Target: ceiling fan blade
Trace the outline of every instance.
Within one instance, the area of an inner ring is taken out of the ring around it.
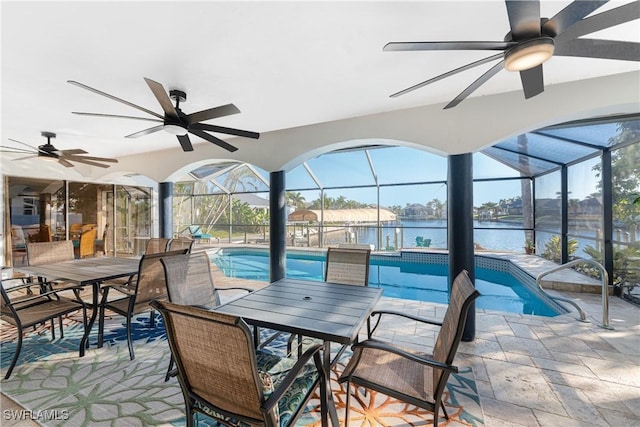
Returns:
[[[640,19],[640,0],[638,0],[618,7],[589,17],[577,22],[565,31],[559,34],[555,40],[557,44],[562,41],[574,39],[598,31],[634,20]]]
[[[197,123],[190,126],[191,129],[196,129],[214,132],[222,133],[255,139],[259,139],[260,134],[255,132],[237,129],[219,126],[201,123]]]
[[[161,106],[166,115],[177,118],[178,114],[162,84],[150,79],[145,77],[144,79]]]
[[[83,84],[72,80],[66,81],[71,84],[82,88],[97,94],[108,98],[113,100],[124,104],[142,111],[159,118],[164,119],[162,115],[122,99],[106,93],[99,90]]]
[[[14,153],[21,154],[35,154],[33,150],[28,150],[16,147],[7,147],[5,148],[0,148],[0,152]]]
[[[444,41],[440,42],[389,42],[383,47],[383,51],[396,51],[447,50],[504,50],[518,43],[513,42],[488,41]]]
[[[208,120],[215,118],[222,117],[234,114],[240,113],[240,110],[233,104],[228,104],[223,106],[215,107],[210,109],[204,110],[186,115],[186,119],[189,125],[196,123]]]
[[[619,41],[579,38],[581,39],[568,40],[556,45],[554,55],[561,56],[582,57],[634,61],[640,61],[640,43]]]
[[[218,138],[203,131],[196,129],[191,129],[190,127],[189,132],[206,140],[221,147],[230,152],[237,151],[237,148]]]
[[[543,24],[542,27],[545,31],[545,34],[550,34],[554,36],[559,35],[591,13],[609,1],[607,0],[602,0],[594,1],[574,1],[568,5],[554,16]]]
[[[517,41],[523,39],[540,36],[540,5],[538,0],[521,0],[515,1],[505,0],[513,40]]]
[[[17,158],[11,160],[15,161],[28,159],[40,157],[36,154],[34,154],[29,156]]]
[[[541,64],[533,68],[526,70],[520,71],[520,76],[524,92],[525,98],[526,99],[533,97],[543,92],[544,91],[543,68]]]
[[[183,151],[188,152],[193,151],[193,147],[189,138],[188,135],[178,135],[177,137],[180,144],[183,150]]]
[[[33,150],[38,151],[38,148],[14,139],[10,138],[8,138],[8,140],[25,146],[30,148]]]
[[[73,155],[82,154],[86,154],[88,153],[84,150],[80,149],[71,149],[69,150],[58,150],[57,153],[59,153],[63,155]]]
[[[88,160],[104,162],[113,163],[118,163],[118,159],[89,156],[79,156],[72,155],[68,156],[63,156],[63,158],[68,160],[75,161]]]
[[[59,157],[58,162],[61,164],[66,167],[73,167],[74,165],[65,159]]]
[[[417,84],[408,88],[393,94],[389,97],[397,97],[403,95],[412,91],[443,79],[461,72],[497,59],[503,58],[505,56],[501,53],[491,56],[468,64],[435,77]]]
[[[443,109],[448,109],[456,106],[468,96],[501,70],[503,69],[504,60],[501,60],[481,76],[469,86],[448,104]]]
[[[164,127],[164,125],[159,125],[131,134],[124,137],[127,138],[137,138],[143,136],[162,130]]]
[[[163,122],[163,120],[143,117],[128,116],[122,115],[118,115],[98,113],[78,112],[72,112],[72,114],[101,117],[114,118],[132,119],[139,120],[157,122]]]
[[[88,160],[86,160],[86,158],[79,157],[81,158],[75,158],[71,160],[74,162],[81,163],[85,164],[102,168],[107,168],[111,166],[100,163],[94,161]],[[59,159],[59,161],[67,161],[64,159]]]

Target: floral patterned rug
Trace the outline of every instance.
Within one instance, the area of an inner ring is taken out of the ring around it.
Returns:
[[[3,410],[3,419],[30,419],[44,426],[185,426],[184,403],[179,385],[175,379],[163,382],[169,359],[169,352],[161,317],[156,315],[155,328],[149,328],[149,314],[143,314],[135,318],[133,331],[136,360],[129,361],[123,317],[116,316],[105,323],[105,346],[101,349],[95,349],[95,328],[92,334],[92,345],[83,358],[78,357],[78,347],[82,332],[82,325],[74,318],[65,320],[65,337],[61,339],[56,326],[56,340],[51,341],[49,328],[42,327],[26,334],[18,364],[9,379],[1,381],[1,391],[27,410],[10,413]],[[365,395],[360,391],[351,397],[350,426],[432,426],[432,414],[370,390]],[[450,378],[446,393],[446,407],[451,419],[446,422],[441,417],[439,426],[484,426],[483,416],[473,374],[469,367]],[[16,329],[3,322],[0,333],[0,353],[3,378],[13,356],[16,344]],[[295,425],[320,425],[318,399],[315,395],[308,404],[307,411]],[[343,417],[346,397],[345,389],[334,381],[332,386],[339,417]],[[198,427],[218,425],[214,421],[204,416],[198,416]],[[285,347],[285,336],[274,345],[276,349]],[[343,369],[344,356],[336,366],[336,371]]]

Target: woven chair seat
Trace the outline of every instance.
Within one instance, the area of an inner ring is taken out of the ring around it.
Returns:
[[[433,394],[433,370],[430,366],[418,364],[390,352],[372,348],[357,348],[352,357],[360,357],[356,375],[360,380],[373,382],[380,386],[417,399],[434,403]],[[421,355],[430,359],[431,355]]]
[[[19,309],[20,317],[23,326],[30,326],[34,324],[40,323],[45,319],[58,316],[65,313],[79,310],[83,307],[80,303],[62,298],[59,299],[47,300],[38,304],[32,305],[28,307]],[[3,320],[16,326],[16,321],[11,317],[3,317]]]
[[[278,403],[279,422],[281,426],[285,426],[289,424],[293,416],[299,407],[316,383],[318,378],[318,374],[312,363],[308,363],[303,369],[290,388]],[[269,376],[274,387],[277,387],[280,382],[295,363],[296,359],[281,357],[267,351],[256,351],[257,365],[260,372]],[[196,407],[210,417],[217,420],[221,420],[228,425],[242,427],[249,427],[249,424],[226,417],[213,411],[209,408],[196,402]],[[268,394],[269,386],[264,384],[265,393]]]

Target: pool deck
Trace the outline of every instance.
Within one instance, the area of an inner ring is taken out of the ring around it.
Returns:
[[[640,425],[640,308],[618,297],[609,298],[609,325],[615,329],[602,329],[602,297],[600,293],[571,292],[566,289],[580,290],[581,284],[600,285],[598,281],[571,270],[566,270],[548,275],[546,283],[567,284],[566,288],[548,289],[549,294],[570,299],[580,305],[587,314],[588,323],[579,322],[577,311],[554,317],[515,314],[476,309],[476,336],[474,341],[461,343],[455,362],[460,366],[472,366],[478,387],[485,418],[485,426],[607,426]],[[397,321],[384,324],[381,336],[407,347],[422,351],[430,351],[437,332],[410,321]],[[439,319],[444,316],[446,305],[383,297],[378,306]],[[507,258],[534,277],[558,265],[537,256],[483,252],[477,254]],[[242,284],[260,287],[264,284],[238,279],[228,278],[218,271],[214,274],[220,287]]]
[[[461,343],[456,359],[457,366],[471,366],[474,371],[485,419],[485,426],[609,426],[640,425],[640,308],[618,297],[612,297],[609,304],[610,324],[614,329],[605,329],[599,326],[602,322],[602,304],[600,294],[571,292],[554,289],[548,293],[574,300],[586,311],[589,323],[578,322],[575,310],[568,314],[552,317],[513,314],[486,310],[476,310],[475,341]],[[384,323],[378,335],[407,347],[430,352],[437,331],[404,320]],[[446,309],[446,305],[382,297],[378,307],[391,308],[431,318],[442,318]],[[266,283],[225,277],[217,268],[213,277],[219,289],[238,285],[262,288]],[[514,257],[530,269],[547,269],[547,264],[537,257],[523,255]],[[2,409],[10,409],[16,406],[2,394]],[[576,280],[562,273],[553,280]],[[205,249],[205,245],[198,245],[197,250]]]
[[[598,294],[549,290],[550,294],[572,299],[585,310],[589,323],[579,322],[576,311],[555,317],[546,317],[498,312],[486,310],[476,310],[476,336],[474,341],[461,343],[456,360],[457,366],[472,366],[478,387],[485,418],[485,426],[607,426],[640,425],[640,308],[618,297],[611,297],[609,304],[611,330],[602,328],[602,297]],[[410,321],[385,322],[378,336],[420,351],[429,351],[435,341],[436,331]],[[442,319],[446,305],[383,297],[377,306],[417,314],[424,317]],[[244,286],[262,287],[265,283],[228,278],[218,271],[214,275],[219,287]],[[569,272],[560,272],[554,279],[572,282],[576,278]],[[549,269],[538,260],[531,260],[530,266]]]

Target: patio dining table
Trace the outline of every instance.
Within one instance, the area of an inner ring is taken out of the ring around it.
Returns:
[[[14,267],[15,270],[34,276],[42,277],[50,281],[58,280],[72,283],[79,286],[92,286],[92,312],[91,317],[80,343],[79,356],[84,356],[90,332],[95,322],[98,310],[98,298],[100,290],[100,284],[105,281],[123,277],[128,277],[138,272],[139,258],[100,257],[98,258],[87,258],[70,261],[32,266],[24,266]]]
[[[322,406],[322,426],[328,425],[327,409],[333,425],[339,426],[338,419],[330,383],[330,369],[332,365],[330,346],[331,342],[347,345],[356,342],[360,330],[370,315],[382,294],[382,289],[370,287],[346,285],[324,282],[285,278],[256,291],[217,307],[215,311],[242,317],[248,324],[323,340],[323,360],[326,390],[321,390],[321,398],[325,399],[327,404]]]

